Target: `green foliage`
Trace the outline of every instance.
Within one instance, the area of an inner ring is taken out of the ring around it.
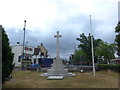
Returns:
[[[97,67],[98,65],[98,70],[111,70],[120,72],[120,64],[98,64]]]
[[[115,28],[115,33],[118,33],[116,36],[115,40],[117,44],[117,55],[120,56],[120,22],[118,22],[118,24]]]
[[[87,63],[91,63],[90,59],[89,61],[86,54],[87,53],[84,53],[82,49],[78,49],[80,50],[76,50],[74,54],[74,58],[73,58],[76,63],[76,64],[85,63],[86,62]]]
[[[117,26],[115,28],[115,32],[118,33],[120,32],[120,21],[119,21]]]
[[[84,35],[84,33],[82,33],[81,35],[80,33],[80,38],[77,38],[78,41],[80,41],[80,45],[77,47],[79,48],[83,51],[80,51],[85,55],[81,56],[83,57],[85,62],[92,62],[92,58],[91,53],[92,55],[91,50],[91,38],[90,33],[88,37]],[[100,39],[94,39],[94,38],[93,36],[93,40],[94,54],[95,54],[95,51],[97,47],[101,44],[102,40]],[[96,56],[97,55],[95,55],[95,56]]]
[[[11,47],[9,45],[9,40],[6,33],[5,34],[4,27],[3,29],[1,25],[0,24],[0,29],[2,32],[2,82],[3,84],[5,82],[5,78],[8,78],[11,73],[12,73],[13,67],[14,66],[13,63],[13,57],[14,55],[11,51]]]
[[[105,42],[100,39],[96,39],[92,36],[93,37],[93,41],[94,55],[95,63],[102,63],[107,63],[110,59],[115,58],[114,54],[116,49],[116,45],[114,44],[109,44]],[[87,36],[83,35],[85,34],[83,32],[81,35],[80,33],[80,38],[77,38],[78,41],[80,41],[80,45],[78,46],[79,50],[77,50],[74,54],[74,62],[76,59],[76,62],[82,62],[80,61],[87,63],[92,63],[92,59],[91,46],[91,38],[90,34]],[[104,56],[104,60],[106,61],[103,62],[102,59],[103,55]]]
[[[115,44],[109,44],[105,42],[102,42],[100,46],[97,47],[96,52],[97,57],[100,57],[104,56],[104,60],[109,60],[115,58],[114,54],[115,52]]]
[[[80,38],[77,38],[78,41],[80,41],[80,46],[79,44],[78,48],[82,49],[83,53],[84,53],[88,56],[87,57],[86,59],[91,60],[91,42],[89,41],[91,41],[90,37],[90,33],[88,37],[85,36],[83,32],[81,35],[80,33]]]
[[[115,58],[115,56],[114,56],[116,48],[116,44],[109,44],[105,42],[100,39],[96,39],[92,36],[93,37],[93,41],[94,55],[95,63],[107,63],[110,59]],[[79,41],[80,41],[80,45],[78,45],[79,50],[75,51],[75,52],[73,56],[73,62],[80,63],[92,63],[92,59],[91,44],[91,36],[90,34],[87,36],[86,37],[84,33],[81,33],[79,38],[76,39]],[[104,60],[106,61],[103,62],[102,60],[102,56],[104,56]]]

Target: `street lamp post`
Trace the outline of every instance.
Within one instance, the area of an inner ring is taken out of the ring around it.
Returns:
[[[23,41],[23,51],[22,55],[23,53],[22,65],[21,64],[22,68],[22,71],[24,67],[23,62],[24,58],[25,60],[25,55],[24,51],[25,47],[24,49],[25,44],[24,46],[25,42],[25,32],[26,24],[26,20],[24,20],[24,26],[23,31],[24,29]]]
[[[94,56],[93,43],[93,39],[92,30],[92,26],[91,15],[90,16],[90,22],[91,34],[91,46],[92,56],[92,60],[93,70],[93,74],[92,72],[93,76],[95,76],[95,69],[94,60]]]

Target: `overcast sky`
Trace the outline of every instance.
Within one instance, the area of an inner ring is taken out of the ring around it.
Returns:
[[[85,33],[85,35],[89,35],[87,34],[90,33],[90,19],[89,15],[92,15],[92,23],[93,33],[95,38],[99,38],[110,43],[114,43],[115,36],[114,29],[118,22],[118,1],[120,0],[0,0],[0,13],[1,11],[0,18],[0,24],[5,28],[6,32],[7,33],[10,40],[10,45],[14,45],[19,41],[22,45],[23,37],[23,32],[24,20],[26,20],[26,41],[28,41],[27,45],[31,46],[36,47],[42,43],[47,49],[49,54],[53,57],[55,56],[56,50],[56,38],[54,38],[54,36],[58,30],[62,36],[60,39],[60,56],[63,58],[67,58],[67,60],[71,53],[72,54],[79,43],[76,39],[81,33]]]

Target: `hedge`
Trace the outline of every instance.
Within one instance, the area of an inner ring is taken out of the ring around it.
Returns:
[[[99,71],[100,70],[109,70],[116,71],[120,72],[120,64],[99,64],[97,66]]]

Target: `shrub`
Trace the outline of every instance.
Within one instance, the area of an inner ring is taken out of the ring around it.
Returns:
[[[120,64],[99,64],[97,66],[99,71],[100,70],[109,70],[116,71],[120,72]]]

